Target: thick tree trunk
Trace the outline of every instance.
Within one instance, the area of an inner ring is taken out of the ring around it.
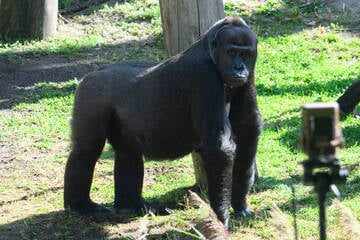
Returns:
[[[168,56],[172,56],[188,48],[193,43],[215,23],[215,22],[224,17],[224,9],[222,0],[160,0],[161,16],[166,48],[167,50]],[[192,152],[192,156],[193,160],[196,179],[196,183],[200,188],[207,189],[207,177],[203,166],[203,162],[199,153],[195,152]]]
[[[56,31],[57,22],[58,0],[15,0],[0,0],[0,33],[1,37],[14,38],[21,38],[44,39],[53,36]]]
[[[164,31],[165,43],[168,55],[172,56],[189,47],[194,42],[211,26],[218,20],[224,17],[224,9],[222,0],[160,0],[160,4],[163,30]]]

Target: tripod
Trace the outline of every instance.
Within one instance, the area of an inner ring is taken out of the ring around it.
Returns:
[[[333,155],[317,155],[319,156],[314,156],[303,162],[304,172],[303,178],[302,180],[304,184],[309,186],[313,185],[318,197],[319,211],[320,240],[326,240],[326,195],[330,190],[330,186],[336,186],[333,184],[341,184],[345,183],[348,175],[348,170],[340,168],[340,160]],[[338,195],[336,191],[335,194]]]

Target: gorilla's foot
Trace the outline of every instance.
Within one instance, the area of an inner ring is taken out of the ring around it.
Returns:
[[[98,213],[105,213],[110,212],[110,210],[104,206],[101,205],[93,202],[90,200],[88,201],[82,202],[75,204],[71,204],[65,205],[65,209],[71,212],[72,212],[83,215],[90,215]]]
[[[235,217],[249,217],[253,214],[252,213],[249,208],[244,208],[246,209],[236,210],[234,212]]]
[[[154,215],[169,215],[173,213],[173,210],[164,206],[158,205],[144,201],[140,201],[142,202],[140,203],[135,206],[126,206],[118,204],[113,205],[115,208],[117,213],[122,214],[134,214],[143,216],[147,214]]]

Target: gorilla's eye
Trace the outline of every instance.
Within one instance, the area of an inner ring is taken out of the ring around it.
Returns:
[[[244,58],[247,59],[249,55],[248,52],[240,52],[240,57],[244,59]]]

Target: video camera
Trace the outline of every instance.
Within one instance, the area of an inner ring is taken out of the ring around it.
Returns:
[[[315,185],[315,170],[326,170],[329,176],[329,184],[344,183],[348,174],[346,171],[340,169],[340,160],[336,158],[336,153],[339,148],[344,146],[344,141],[339,123],[339,105],[334,101],[333,103],[308,103],[303,105],[302,120],[302,130],[300,134],[300,148],[309,156],[308,160],[303,162],[304,170],[304,174],[303,181],[305,185]]]

